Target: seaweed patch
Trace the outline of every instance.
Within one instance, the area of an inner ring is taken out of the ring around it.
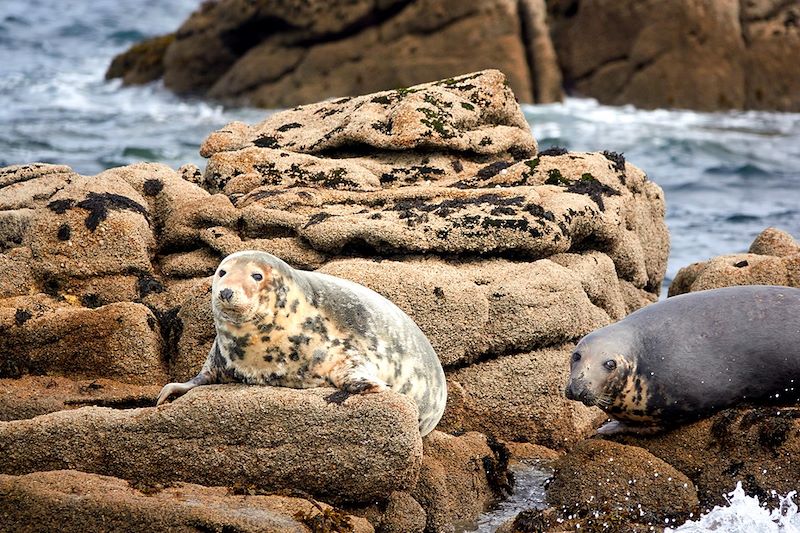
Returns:
[[[546,156],[558,156],[567,154],[569,152],[566,148],[558,146],[553,146],[543,151],[539,152],[539,157]]]
[[[110,210],[128,210],[133,211],[142,215],[147,219],[148,217],[147,210],[140,204],[124,196],[112,193],[99,193],[89,192],[84,200],[74,205],[82,209],[88,210],[89,214],[85,220],[86,227],[91,231],[95,231],[101,222],[106,219]]]
[[[144,182],[143,187],[143,191],[145,195],[150,196],[155,196],[159,194],[163,190],[164,186],[162,181],[158,179],[149,179]]]

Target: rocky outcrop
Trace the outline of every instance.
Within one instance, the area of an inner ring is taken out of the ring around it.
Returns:
[[[155,531],[227,531],[268,533],[334,531],[350,531],[354,533],[370,533],[375,530],[365,519],[348,515],[324,503],[296,497],[275,495],[252,495],[221,487],[207,487],[179,482],[168,486],[130,483],[117,478],[64,470],[48,472],[40,472],[19,476],[0,475],[0,491],[3,495],[2,511],[3,525],[12,527],[16,531],[61,531],[66,533],[104,530],[124,532]]]
[[[774,228],[766,228],[753,242],[748,253],[733,254],[716,257],[704,262],[695,263],[680,269],[669,288],[670,296],[696,291],[736,285],[782,285],[800,288],[800,246],[789,234]]]
[[[707,111],[733,108],[800,111],[800,76],[794,59],[800,52],[800,10],[794,2],[782,0],[683,0],[672,2],[629,0],[608,3],[600,0],[522,0],[460,1],[406,0],[341,2],[281,2],[225,0],[204,4],[174,33],[147,39],[115,58],[105,76],[122,79],[128,85],[163,78],[166,86],[181,94],[193,93],[237,103],[283,108],[318,100],[408,86],[486,68],[499,68],[508,74],[510,84],[521,101],[543,103],[561,100],[564,87],[568,93],[591,97],[613,105],[630,104],[645,108],[676,107]]]
[[[726,0],[710,1],[684,0],[669,2],[629,0],[621,2],[550,0],[548,4],[555,47],[568,92],[596,98],[602,102],[616,105],[631,104],[644,108],[671,107],[689,108],[706,111],[735,108],[800,111],[800,75],[792,60],[800,51],[800,10],[795,3],[778,0],[755,2],[748,0]]]
[[[572,153],[558,148],[540,152],[504,75],[486,71],[403,89],[297,107],[252,126],[235,122],[208,136],[201,149],[209,161],[204,171],[189,165],[175,171],[159,164],[133,164],[86,178],[63,166],[37,164],[0,168],[0,346],[6,355],[0,361],[0,442],[3,473],[15,476],[65,468],[160,485],[183,482],[232,487],[250,494],[298,488],[365,518],[382,531],[449,531],[455,523],[468,523],[509,490],[508,451],[499,440],[517,440],[562,450],[573,446],[598,423],[599,411],[562,398],[570,350],[579,337],[657,299],[669,252],[662,191],[616,153]],[[441,429],[420,443],[413,406],[402,397],[386,394],[349,398],[341,405],[325,401],[331,391],[229,386],[201,388],[159,409],[147,406],[164,382],[190,379],[199,371],[214,338],[209,278],[223,256],[242,249],[265,250],[299,268],[317,270],[359,282],[386,296],[409,314],[431,340],[447,372],[450,394]]]
[[[261,490],[298,489],[333,501],[357,503],[383,497],[396,490],[409,490],[415,486],[422,457],[422,444],[417,430],[417,409],[406,397],[393,393],[353,396],[339,404],[325,399],[335,391],[331,389],[298,390],[285,388],[234,386],[208,386],[158,409],[119,410],[97,407],[52,413],[31,419],[0,423],[0,452],[4,458],[0,472],[16,475],[49,470],[72,469],[123,478],[140,483],[192,482],[210,486],[243,486]]]
[[[560,75],[546,23],[547,12],[544,0],[466,2],[458,1],[406,0],[341,2],[249,2],[242,0],[226,0],[202,5],[174,34],[154,38],[139,44],[115,58],[107,73],[107,78],[122,77],[125,84],[146,82],[163,77],[166,86],[179,93],[200,93],[214,98],[266,107],[287,107],[332,97],[339,97],[407,86],[487,68],[499,68],[508,74],[511,86],[523,101],[553,102],[562,99]]]
[[[133,385],[103,378],[83,380],[56,376],[35,376],[28,375],[13,379],[0,379],[0,421],[22,420],[53,412],[89,406],[96,406],[123,409],[152,406],[161,388],[159,385]]]
[[[725,503],[724,495],[735,488],[737,481],[741,481],[746,492],[774,505],[777,501],[777,494],[786,494],[797,486],[795,459],[799,446],[800,410],[792,405],[788,407],[748,408],[725,410],[711,417],[657,436],[647,437],[624,435],[613,437],[616,441],[644,449],[687,475],[696,486],[699,500],[704,509]]]
[[[513,478],[508,471],[509,453],[502,444],[487,439],[484,435],[472,432],[456,437],[435,430],[424,441],[424,454],[419,480],[412,494],[426,512],[427,520],[426,531],[448,531],[454,523],[469,523],[498,499],[509,494]]]

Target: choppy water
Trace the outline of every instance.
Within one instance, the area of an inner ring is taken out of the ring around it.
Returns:
[[[690,521],[675,529],[666,528],[665,532],[686,533],[712,533],[716,532],[735,533],[800,533],[800,516],[797,505],[792,501],[797,492],[793,491],[780,498],[780,503],[776,508],[770,509],[760,502],[757,497],[747,496],[742,488],[741,483],[737,483],[736,489],[727,495],[728,505],[716,507],[696,521]]]
[[[200,2],[196,0],[0,0],[0,166],[35,161],[67,164],[83,174],[94,174],[106,168],[141,161],[160,161],[175,167],[188,162],[204,165],[197,151],[203,137],[232,120],[259,121],[267,114],[265,110],[227,108],[213,103],[177,98],[158,84],[123,89],[117,81],[107,82],[102,78],[112,56],[145,37],[172,31]],[[745,250],[756,233],[773,224],[800,237],[800,114],[745,112],[704,114],[687,111],[643,111],[628,107],[604,107],[591,100],[569,99],[564,104],[523,107],[542,149],[556,144],[574,150],[610,150],[622,153],[664,188],[668,207],[667,220],[673,241],[667,277],[669,281],[680,266],[721,254]],[[729,509],[748,515],[753,511],[735,495]],[[485,532],[495,526],[480,524]],[[507,514],[507,505],[497,510]]]
[[[0,5],[0,135],[0,165],[37,161],[67,164],[87,175],[114,166],[145,160],[161,161],[175,167],[188,162],[204,165],[196,150],[205,135],[232,120],[259,121],[267,114],[264,110],[227,108],[213,103],[177,98],[158,84],[123,89],[118,81],[104,82],[103,74],[114,54],[143,38],[173,30],[199,4],[199,0],[1,0]],[[643,111],[628,107],[608,107],[587,99],[568,99],[565,104],[523,107],[541,148],[558,145],[574,150],[610,150],[623,153],[665,189],[672,246],[667,283],[680,266],[717,255],[745,250],[756,233],[773,224],[800,237],[800,114],[745,112],[705,114],[688,111]]]

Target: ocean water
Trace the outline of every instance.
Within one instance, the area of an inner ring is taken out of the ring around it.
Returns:
[[[268,111],[249,108],[229,108],[215,103],[176,97],[157,83],[142,87],[123,88],[117,79],[107,83],[102,77],[112,57],[143,38],[174,30],[199,4],[199,0],[1,0],[0,5],[0,137],[0,166],[36,161],[66,164],[85,174],[139,161],[158,161],[177,167],[186,162],[204,166],[197,147],[207,134],[233,120],[262,121]],[[706,113],[670,110],[643,111],[630,107],[606,107],[592,100],[571,98],[562,104],[523,107],[541,148],[555,145],[582,151],[609,150],[619,152],[664,188],[672,247],[665,288],[680,267],[721,254],[745,251],[756,234],[773,225],[800,237],[800,114],[752,112]]]
[[[118,81],[106,82],[102,77],[112,57],[143,38],[171,31],[197,7],[200,0],[0,0],[0,166],[37,161],[67,164],[83,174],[93,174],[110,167],[141,161],[159,161],[176,168],[185,163],[204,164],[197,150],[205,135],[233,120],[258,122],[268,113],[264,110],[226,107],[215,103],[176,97],[157,83],[142,87],[123,88]],[[555,145],[581,151],[610,150],[622,153],[665,190],[668,224],[673,241],[665,286],[680,267],[718,255],[746,250],[755,235],[768,226],[777,226],[800,238],[800,114],[753,112],[701,113],[676,110],[641,111],[631,107],[608,107],[588,99],[571,98],[562,104],[523,107],[541,149]],[[497,508],[480,523],[480,531],[491,531],[501,520],[541,498],[541,474],[531,473],[516,499]],[[756,514],[752,504],[735,493],[726,512],[745,517]]]

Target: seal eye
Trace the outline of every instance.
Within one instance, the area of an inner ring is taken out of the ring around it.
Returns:
[[[617,363],[613,360],[608,360],[603,363],[603,365],[607,370],[612,371],[617,368]]]
[[[219,277],[224,277],[226,275],[226,271],[224,270],[220,270],[219,273]]]
[[[577,362],[581,360],[581,355],[579,352],[575,352],[572,356],[572,360],[573,362]]]
[[[262,274],[258,273],[253,273],[251,276],[254,280],[259,281],[261,281],[263,278]]]

